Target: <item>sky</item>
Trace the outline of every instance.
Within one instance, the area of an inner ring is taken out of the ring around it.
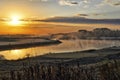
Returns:
[[[91,18],[98,18],[96,19],[103,18],[116,19],[120,18],[120,0],[0,0],[0,11],[1,9],[0,17],[8,17],[13,14],[18,14],[25,18],[37,18],[42,19],[51,17],[62,16],[66,17],[77,16]]]
[[[38,34],[51,33],[56,32],[54,33],[65,32],[69,32],[76,31],[80,29],[92,29],[98,27],[107,27],[113,29],[120,29],[120,0],[0,0],[0,20],[8,19],[12,16],[18,15],[21,19],[26,20],[31,20],[41,22],[36,24],[29,24],[19,27],[18,27],[12,25],[2,24],[0,25],[1,31],[0,29],[0,34],[4,33],[8,34],[11,33],[15,34],[19,33],[19,34],[23,33],[30,34]],[[15,22],[17,21],[13,20],[15,24]],[[91,27],[91,26],[95,26],[96,27]],[[44,23],[40,23],[42,22]]]

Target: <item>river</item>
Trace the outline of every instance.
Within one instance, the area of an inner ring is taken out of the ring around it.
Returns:
[[[99,49],[109,47],[116,46],[120,46],[120,41],[118,40],[62,40],[62,43],[60,44],[54,45],[44,46],[30,47],[32,48],[18,49],[12,50],[0,51],[0,55],[4,57],[4,58],[8,60],[12,60],[21,59],[27,57],[28,55],[31,56],[35,56],[42,55],[50,53],[54,53],[67,52],[80,51],[92,49]]]

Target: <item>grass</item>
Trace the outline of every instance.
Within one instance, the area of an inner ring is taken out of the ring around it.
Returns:
[[[110,60],[110,61],[97,63],[93,65],[89,66],[91,65],[86,65],[82,66],[78,63],[80,62],[74,63],[73,62],[70,64],[65,63],[49,64],[37,64],[26,67],[25,67],[23,63],[23,68],[19,70],[12,70],[6,73],[6,72],[3,73],[7,75],[2,75],[0,79],[1,80],[120,80],[120,60]]]

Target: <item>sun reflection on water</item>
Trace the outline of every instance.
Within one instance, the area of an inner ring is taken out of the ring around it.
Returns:
[[[15,60],[25,58],[26,55],[24,50],[22,50],[18,49],[20,50],[15,49],[17,50],[10,50],[6,52],[6,51],[1,55],[3,55],[5,59],[10,60]]]

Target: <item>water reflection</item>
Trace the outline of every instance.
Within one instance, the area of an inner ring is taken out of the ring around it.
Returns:
[[[22,58],[26,57],[24,56],[26,55],[24,50],[10,50],[8,51],[2,51],[0,54],[4,56],[4,58],[9,60],[13,59],[14,60]]]
[[[28,55],[31,56],[36,56],[45,54],[50,53],[55,53],[64,52],[77,51],[84,50],[93,49],[97,49],[107,47],[116,46],[120,46],[120,41],[118,40],[114,41],[116,40],[112,41],[108,40],[67,40],[65,41],[66,40],[62,41],[64,43],[57,45],[45,46],[41,46],[29,48],[23,49],[11,50],[1,51],[0,54],[1,55],[5,57],[5,59],[12,60],[10,59],[14,60],[24,58],[28,56]]]

